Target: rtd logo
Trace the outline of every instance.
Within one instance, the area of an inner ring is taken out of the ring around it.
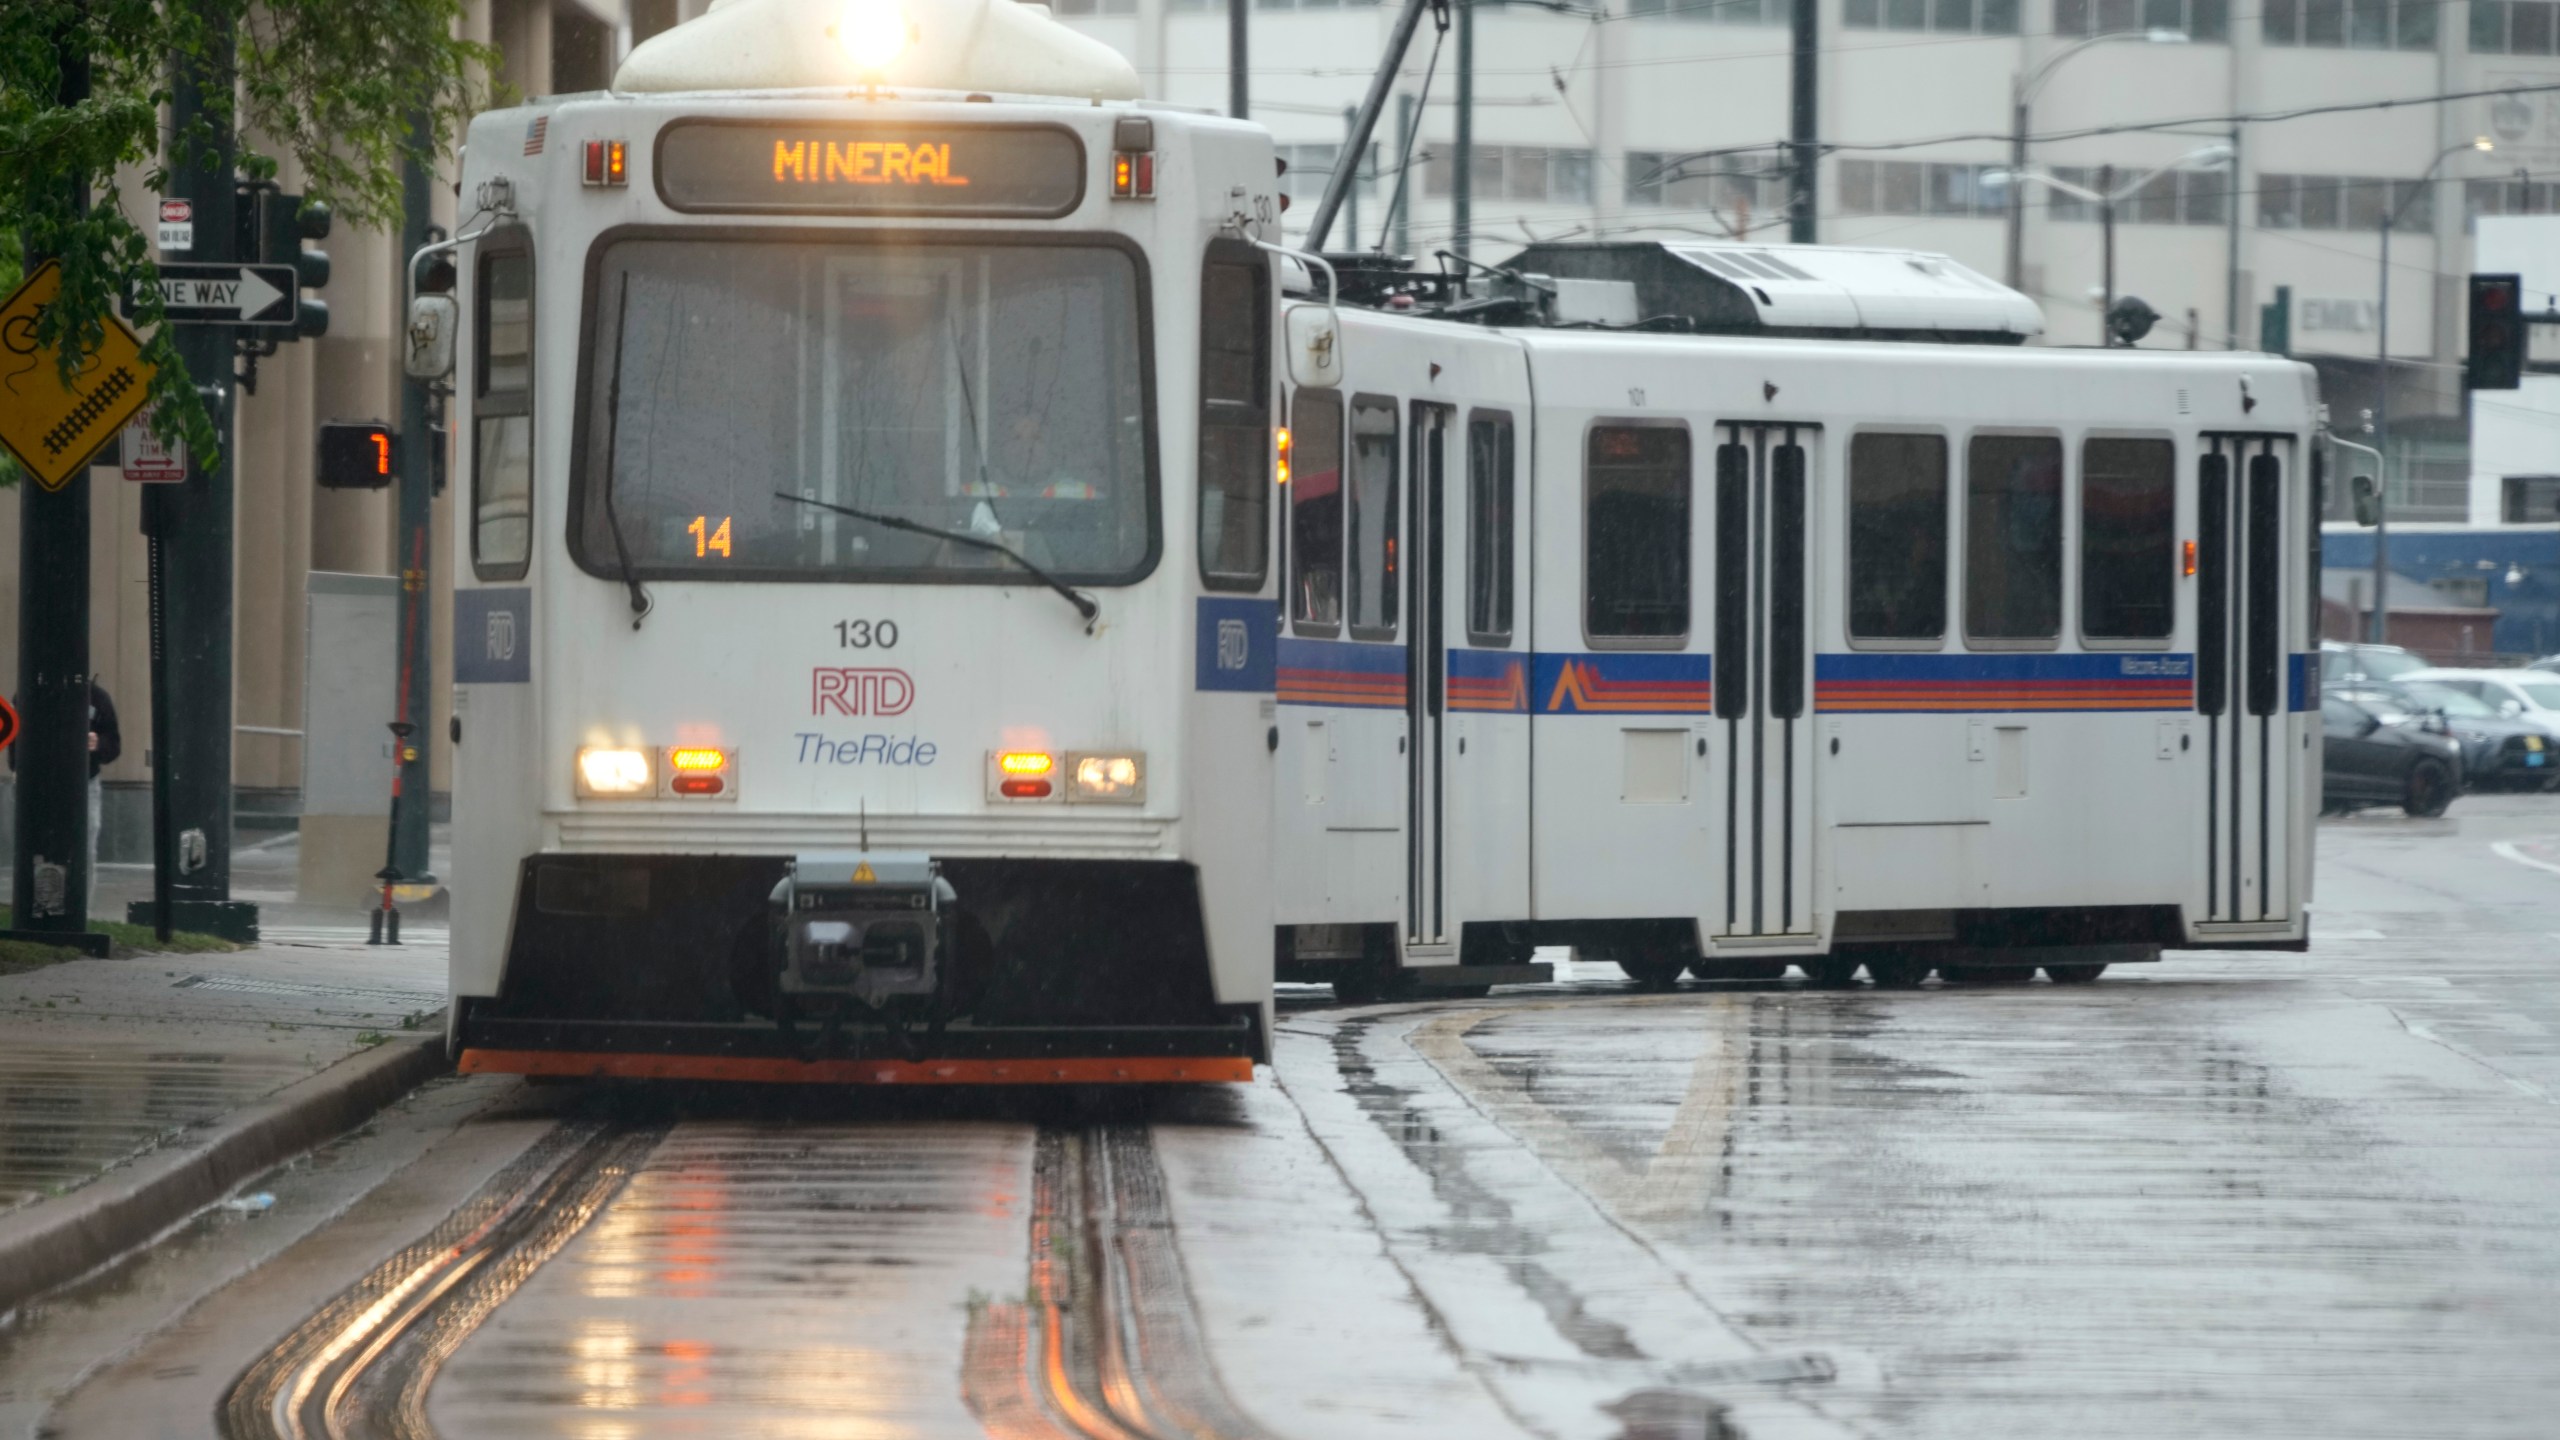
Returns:
[[[844,668],[822,667],[813,670],[812,715],[893,716],[909,710],[915,695],[912,678],[903,670],[891,668]]]

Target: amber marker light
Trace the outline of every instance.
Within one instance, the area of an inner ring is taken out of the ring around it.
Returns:
[[[1290,482],[1291,472],[1292,440],[1289,428],[1284,426],[1276,428],[1276,483],[1283,486]]]
[[[2183,571],[2186,576],[2193,577],[2197,572],[2197,543],[2193,540],[2186,540],[2183,547]]]
[[[1009,777],[1036,777],[1049,775],[1055,769],[1055,757],[1043,752],[1003,752],[998,757],[998,768]]]
[[[726,765],[726,755],[724,751],[714,748],[678,747],[670,751],[670,762],[673,769],[679,773],[715,771]]]

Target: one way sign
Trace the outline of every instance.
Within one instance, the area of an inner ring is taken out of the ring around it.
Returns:
[[[162,263],[158,286],[168,320],[178,323],[206,323],[293,328],[298,314],[298,281],[294,267],[277,265],[190,263]]]

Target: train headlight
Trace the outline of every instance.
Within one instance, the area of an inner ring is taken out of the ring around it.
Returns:
[[[860,71],[870,75],[884,71],[897,60],[907,47],[911,36],[907,19],[894,0],[849,0],[841,12],[834,33],[841,48]]]
[[[638,749],[584,747],[577,754],[578,794],[583,797],[614,797],[647,796],[655,792],[654,766],[650,752]]]
[[[1143,754],[1138,752],[1101,752],[1068,756],[1073,789],[1070,798],[1077,801],[1135,803],[1144,799],[1145,763]]]

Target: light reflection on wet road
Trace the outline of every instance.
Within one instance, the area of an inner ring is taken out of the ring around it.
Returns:
[[[968,1300],[1021,1289],[1032,1129],[991,1120],[777,1120],[769,1116],[702,1119],[675,1127],[614,1204],[467,1342],[435,1386],[430,1414],[443,1436],[559,1436],[598,1440],[644,1435],[827,1437],[971,1434],[977,1428],[961,1402],[958,1375]]]
[[[1133,1209],[1171,1279],[1130,1293],[1201,1350],[1173,1366],[1234,1406],[1221,1430],[1319,1440],[1520,1434],[1547,1440],[2047,1436],[2547,1437],[2560,1396],[2560,876],[2496,851],[2560,861],[2542,801],[2468,802],[2461,823],[2326,825],[2313,953],[2174,957],[2091,985],[1814,991],[1791,982],[1636,995],[1601,971],[1476,1002],[1341,1010],[1296,999],[1283,1010],[1277,1066],[1256,1087],[1207,1095],[850,1095],[636,1088],[565,1092],[573,1107],[675,1122],[624,1190],[456,1351],[430,1391],[429,1415],[443,1436],[921,1436],[1074,1434],[1025,1340],[1040,1135],[1110,1122],[1164,1157]],[[1102,1276],[1134,1251],[1060,1207],[1041,1254]],[[101,1374],[175,1375],[151,1343]],[[426,1232],[442,1211],[366,1222],[402,1238]],[[203,1363],[206,1394],[237,1365]]]

